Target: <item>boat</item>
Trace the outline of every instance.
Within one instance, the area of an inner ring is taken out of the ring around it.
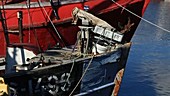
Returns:
[[[0,55],[5,57],[5,72],[3,76],[5,82],[9,87],[10,91],[8,94],[23,96],[23,95],[30,96],[100,96],[117,96],[125,68],[131,44],[131,39],[141,19],[148,4],[149,4],[150,0],[88,0],[43,0],[45,1],[37,0],[29,0],[25,1],[11,0],[8,2],[2,2],[0,14],[1,24],[0,30],[1,42]]]

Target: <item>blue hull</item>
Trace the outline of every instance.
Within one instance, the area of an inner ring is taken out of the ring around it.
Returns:
[[[5,74],[4,78],[6,82],[10,87],[15,89],[19,95],[20,96],[24,96],[22,95],[29,96],[41,96],[45,94],[45,96],[51,96],[49,95],[58,96],[70,96],[74,95],[79,96],[110,96],[113,94],[117,94],[117,90],[120,88],[116,88],[116,82],[115,82],[117,78],[122,78],[122,76],[117,76],[118,72],[123,69],[125,68],[126,62],[128,55],[130,47],[130,44],[126,44],[121,47],[109,53],[101,55],[97,55],[93,57],[84,58],[68,60],[66,62],[64,59],[62,64],[56,64],[43,67],[31,70],[32,71],[24,71],[7,74]]]

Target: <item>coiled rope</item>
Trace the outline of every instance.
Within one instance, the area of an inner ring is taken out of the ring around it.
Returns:
[[[121,5],[114,0],[111,1],[113,2],[117,5],[125,10],[135,16],[148,23],[166,32],[170,33],[170,30],[164,28],[154,23],[153,23],[150,21],[146,19],[145,19],[131,11]]]

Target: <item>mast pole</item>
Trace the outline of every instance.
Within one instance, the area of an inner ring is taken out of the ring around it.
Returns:
[[[20,43],[23,43],[23,23],[22,25],[23,21],[22,23],[23,15],[22,11],[18,11],[17,14],[18,20],[19,34]]]

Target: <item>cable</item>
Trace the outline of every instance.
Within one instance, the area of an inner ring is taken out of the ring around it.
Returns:
[[[38,38],[36,30],[34,27],[33,20],[32,22],[32,17],[30,13],[29,3],[26,1],[26,3],[25,1],[28,12],[28,17],[29,21],[28,19],[29,25],[29,38],[28,42],[30,43],[31,37],[30,36],[31,26],[33,29],[33,34],[35,38],[36,42],[37,45],[38,43],[38,50],[41,52],[43,52],[43,49],[42,49],[38,40]]]
[[[143,18],[140,16],[129,10],[118,3],[116,1],[112,0],[112,2],[113,2],[117,5],[125,10],[135,16],[148,23],[156,27],[169,33],[170,33],[170,30],[164,28],[156,24],[155,24],[148,20]]]
[[[76,89],[82,80],[86,73],[93,60],[94,56],[95,55],[93,55],[86,68],[84,72],[76,85],[69,95],[70,96],[72,96],[73,93]]]
[[[40,7],[43,8],[44,11],[51,24],[53,27],[59,38],[62,42],[64,45],[65,46],[66,46],[64,42],[56,28],[49,16],[41,2],[41,0],[38,0]]]

